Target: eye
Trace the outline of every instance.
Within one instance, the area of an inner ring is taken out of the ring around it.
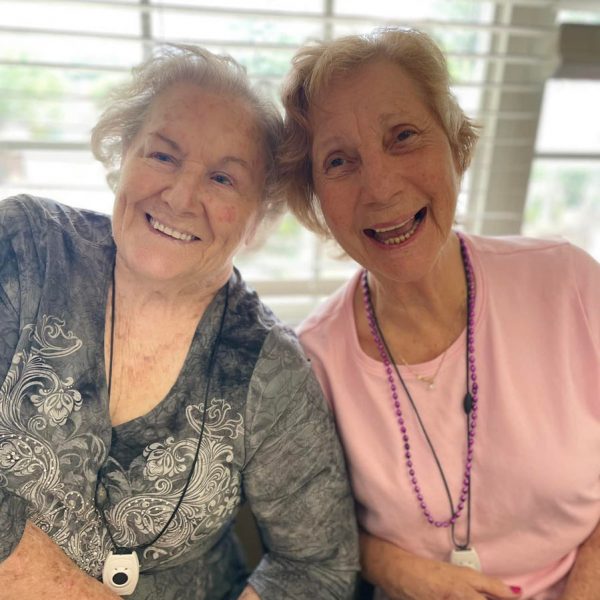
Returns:
[[[163,164],[172,165],[176,165],[180,162],[176,158],[169,154],[164,152],[157,151],[153,151],[148,154],[148,158],[149,158],[158,163]]]
[[[220,173],[217,173],[212,176],[212,180],[221,185],[231,186],[234,184],[233,183],[232,179],[228,176],[224,174]]]
[[[333,169],[344,166],[346,164],[346,160],[343,157],[339,156],[335,156],[330,158],[329,158],[326,163],[326,168],[329,169]]]
[[[325,176],[331,178],[343,177],[351,173],[357,163],[357,161],[355,157],[344,152],[344,153],[338,151],[330,154],[324,159],[322,171]]]
[[[396,142],[405,142],[411,138],[416,135],[417,132],[413,129],[408,128],[404,128],[396,132],[394,140]]]

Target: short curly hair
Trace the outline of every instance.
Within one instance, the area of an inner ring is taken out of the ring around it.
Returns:
[[[282,100],[285,111],[283,142],[278,156],[281,192],[287,199],[290,209],[305,226],[326,238],[331,235],[322,215],[312,180],[311,147],[311,133],[308,119],[312,99],[326,87],[333,77],[353,72],[358,67],[372,61],[387,60],[401,67],[421,88],[432,112],[438,119],[449,141],[453,156],[461,174],[468,168],[478,137],[477,126],[464,114],[450,88],[450,78],[445,56],[430,36],[415,29],[380,28],[367,35],[350,35],[326,42],[310,43],[301,48],[292,59],[292,68],[283,84]]]
[[[276,153],[281,140],[283,121],[280,113],[274,104],[253,88],[244,68],[229,56],[214,54],[199,46],[178,44],[167,44],[159,47],[154,55],[133,69],[131,80],[115,88],[108,98],[108,104],[92,131],[91,144],[93,154],[106,168],[108,185],[114,192],[118,184],[123,156],[143,124],[155,99],[165,90],[178,83],[189,82],[209,91],[226,94],[246,102],[253,113],[262,140],[266,169],[266,176],[263,197],[263,215],[275,215],[281,212],[282,200],[275,189],[276,173]]]

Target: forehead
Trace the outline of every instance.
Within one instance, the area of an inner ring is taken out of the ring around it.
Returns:
[[[333,76],[315,95],[310,104],[309,118],[314,134],[318,134],[318,129],[342,120],[342,113],[347,118],[349,113],[359,116],[384,117],[388,114],[405,114],[409,116],[424,113],[430,114],[430,109],[421,87],[405,69],[385,59],[378,59],[361,66],[350,73],[340,73]]]
[[[234,136],[257,149],[260,147],[256,117],[248,101],[224,91],[207,90],[191,83],[179,83],[169,87],[158,95],[151,104],[142,129],[146,131],[159,128],[179,127],[179,134],[192,138],[203,131],[206,135],[210,132],[219,133],[218,138],[225,136]]]

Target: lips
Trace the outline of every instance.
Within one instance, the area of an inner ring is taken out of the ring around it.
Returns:
[[[151,227],[156,230],[167,236],[179,241],[188,242],[199,240],[200,238],[186,232],[180,231],[173,228],[161,222],[150,215],[146,215],[148,221]]]
[[[408,219],[397,225],[381,228],[368,228],[363,230],[367,236],[381,243],[389,246],[402,244],[412,237],[425,217],[428,209],[424,207]]]

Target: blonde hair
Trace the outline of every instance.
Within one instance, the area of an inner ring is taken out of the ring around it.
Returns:
[[[108,185],[114,191],[118,184],[122,159],[129,145],[141,128],[156,97],[169,87],[182,82],[188,82],[210,91],[229,95],[245,101],[253,113],[262,144],[266,170],[265,188],[263,194],[263,215],[268,213],[277,214],[282,203],[275,189],[276,171],[275,158],[282,134],[282,118],[275,105],[253,89],[244,68],[229,56],[216,55],[201,47],[190,45],[169,44],[159,48],[156,54],[135,68],[131,80],[113,90],[109,97],[109,103],[92,131],[91,142],[93,154],[106,168]]]
[[[377,29],[369,35],[352,35],[330,41],[305,45],[292,58],[292,68],[283,85],[282,100],[286,113],[285,117],[283,141],[278,157],[282,192],[287,198],[290,209],[301,222],[310,229],[326,237],[330,236],[314,192],[310,154],[311,138],[308,116],[312,99],[322,91],[335,76],[342,76],[371,61],[387,60],[400,67],[419,85],[430,108],[439,121],[447,136],[455,162],[461,174],[468,168],[478,136],[477,128],[463,112],[450,89],[450,78],[445,57],[433,39],[424,33],[413,29],[386,29]]]

